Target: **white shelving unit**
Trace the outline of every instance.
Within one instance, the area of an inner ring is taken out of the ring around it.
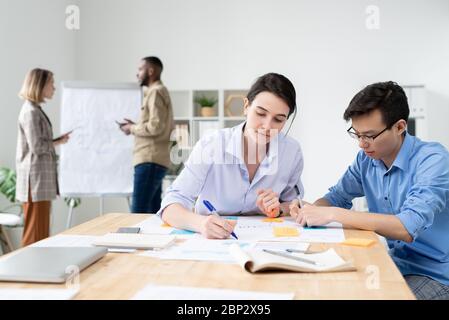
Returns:
[[[191,147],[205,134],[200,130],[205,127],[219,129],[234,126],[244,121],[243,110],[243,97],[247,95],[247,90],[243,89],[231,90],[225,89],[209,90],[193,90],[174,90],[170,91],[174,114],[175,124],[187,124]],[[195,97],[203,96],[219,100],[212,108],[215,115],[208,117],[201,115],[201,106],[194,102]]]
[[[426,89],[424,85],[404,85],[403,88],[408,98],[409,108],[410,108],[409,125],[413,126],[412,134],[420,138],[420,139],[427,140],[429,136],[428,127],[427,107],[426,98]]]

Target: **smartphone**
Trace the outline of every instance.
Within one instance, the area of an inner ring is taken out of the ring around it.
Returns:
[[[138,233],[140,232],[140,228],[138,227],[121,227],[115,232],[118,233]]]

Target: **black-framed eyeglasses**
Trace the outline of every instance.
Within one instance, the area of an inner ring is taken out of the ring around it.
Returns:
[[[374,139],[381,135],[384,132],[392,128],[387,126],[387,127],[378,133],[374,135],[361,135],[356,133],[356,132],[350,130],[355,129],[351,126],[347,131],[350,137],[357,140],[361,140],[365,142],[370,143],[374,141]]]

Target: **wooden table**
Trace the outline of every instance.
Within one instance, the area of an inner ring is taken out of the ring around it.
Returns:
[[[202,261],[166,260],[140,256],[136,253],[109,253],[100,260],[83,271],[80,277],[81,284],[80,291],[74,299],[129,299],[148,284],[221,288],[275,292],[295,292],[295,299],[416,299],[383,245],[373,232],[356,230],[345,230],[346,237],[369,238],[377,242],[369,247],[357,247],[338,244],[312,244],[310,250],[321,250],[332,247],[345,259],[353,260],[357,270],[356,272],[323,273],[317,274],[277,272],[250,274],[237,265],[216,263]],[[111,213],[77,226],[62,233],[70,235],[102,235],[121,227],[134,225],[151,216],[147,215]],[[19,288],[64,288],[66,285],[14,283],[1,282],[0,288],[10,287]]]

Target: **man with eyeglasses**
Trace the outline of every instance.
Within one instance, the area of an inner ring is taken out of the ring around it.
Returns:
[[[387,238],[390,254],[410,287],[418,299],[449,299],[449,153],[441,144],[433,142],[424,142],[406,132],[409,113],[407,98],[402,88],[394,82],[383,82],[369,85],[355,95],[344,114],[345,121],[352,120],[352,125],[348,130],[349,135],[358,141],[360,150],[355,160],[335,186],[331,187],[326,195],[311,205],[306,204],[300,209],[296,203],[291,206],[291,214],[299,224],[311,226],[324,225],[331,222],[340,222],[346,227],[373,231]],[[350,210],[353,198],[366,196],[369,212],[358,212]]]

